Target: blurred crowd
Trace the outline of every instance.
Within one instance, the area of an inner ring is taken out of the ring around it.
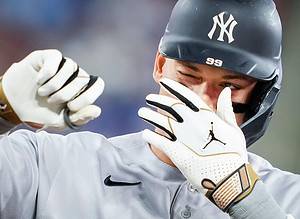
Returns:
[[[145,128],[145,124],[137,116],[137,111],[140,106],[145,104],[144,97],[151,91],[156,93],[157,87],[152,79],[153,63],[157,49],[158,43],[165,27],[172,8],[177,0],[42,0],[29,0],[25,1],[11,0],[1,0],[0,5],[0,72],[4,73],[7,68],[14,62],[19,60],[32,51],[38,49],[55,48],[61,50],[63,54],[70,57],[79,63],[83,69],[92,74],[101,76],[106,82],[106,88],[104,94],[99,98],[98,103],[103,109],[102,116],[82,129],[99,132],[109,137],[115,135],[138,131]],[[290,20],[290,10],[293,6],[292,1],[276,0],[284,24]]]
[[[105,92],[98,101],[104,110],[100,119],[89,124],[85,129],[101,132],[108,136],[139,130],[145,124],[137,118],[136,113],[139,106],[143,104],[145,94],[155,86],[152,80],[152,67],[159,40],[171,11],[172,7],[176,1],[145,0],[50,0],[43,1],[35,0],[22,1],[11,0],[5,0],[0,2],[0,43],[1,47],[0,54],[0,69],[3,73],[12,63],[20,59],[35,49],[56,48],[62,51],[64,55],[69,56],[80,64],[85,70],[91,74],[99,75],[107,82]]]

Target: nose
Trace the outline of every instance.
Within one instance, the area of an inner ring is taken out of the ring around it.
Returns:
[[[215,110],[216,110],[217,106],[217,102],[219,95],[221,91],[217,86],[211,83],[205,82],[204,82],[200,84],[192,87],[192,90],[197,94],[198,94],[201,99],[211,108]]]

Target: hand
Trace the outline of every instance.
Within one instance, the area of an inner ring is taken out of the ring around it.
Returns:
[[[101,78],[89,75],[82,69],[71,59],[63,57],[61,53],[57,50],[42,50],[33,52],[21,61],[12,65],[3,76],[2,81],[2,87],[4,95],[13,111],[17,116],[20,121],[25,122],[33,126],[37,127],[41,126],[55,128],[64,128],[68,126],[72,128],[83,125],[100,115],[101,109],[97,106],[92,104],[102,92],[104,88],[104,83]]]
[[[164,136],[149,130],[143,131],[143,136],[147,142],[161,149],[172,161],[188,180],[192,184],[201,192],[205,194],[216,204],[223,210],[225,209],[236,200],[237,196],[231,197],[225,196],[226,200],[216,200],[212,193],[222,197],[220,192],[226,185],[228,176],[231,181],[230,174],[238,173],[238,178],[242,167],[246,167],[244,164],[248,163],[245,137],[236,122],[235,115],[233,111],[231,99],[231,91],[228,87],[222,91],[218,99],[217,106],[217,111],[215,112],[197,95],[186,87],[174,81],[165,78],[160,82],[164,89],[174,96],[176,99],[166,96],[151,94],[146,97],[147,104],[155,107],[168,113],[170,116],[165,115],[147,108],[141,108],[138,113],[140,117],[157,127],[163,130],[169,136]],[[240,188],[240,182],[235,176],[233,186],[229,191],[237,193],[239,197],[244,191],[242,186],[241,191],[232,191]],[[228,191],[228,187],[224,189]]]

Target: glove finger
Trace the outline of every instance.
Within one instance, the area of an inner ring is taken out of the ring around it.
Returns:
[[[72,78],[77,76],[78,72],[77,70],[79,70],[78,65],[72,60],[68,58],[66,58],[66,60],[59,71],[51,78],[44,84],[38,89],[38,94],[41,96],[47,96],[59,90],[60,89],[72,80]],[[88,78],[88,74],[86,74],[87,79]]]
[[[192,155],[189,150],[188,150],[180,144],[176,144],[165,137],[155,132],[145,129],[142,133],[144,140],[163,151],[172,161],[180,170],[183,173],[187,172],[186,167],[191,166],[190,161],[191,163],[191,157]]]
[[[146,101],[148,105],[153,106],[160,109],[165,111],[169,113],[175,118],[177,122],[183,122],[183,118],[177,113],[173,107],[174,105],[178,105],[179,104],[183,105],[183,103],[178,101],[178,100],[173,98],[161,95],[154,94],[150,94],[146,96]]]
[[[230,88],[227,87],[223,89],[219,96],[217,103],[217,115],[223,120],[229,124],[233,126],[237,126],[235,114],[234,115],[231,99],[231,92]]]
[[[160,84],[162,85],[164,89],[173,95],[180,100],[185,104],[192,110],[196,112],[198,112],[201,108],[201,110],[205,110],[212,111],[208,105],[195,93],[191,90],[183,85],[177,82],[170,79],[164,78],[160,80]]]
[[[173,141],[177,140],[176,139],[176,137],[173,133],[173,131],[170,123],[172,122],[176,122],[176,121],[169,117],[161,114],[158,112],[157,112],[145,107],[143,107],[139,109],[138,113],[139,117],[143,119],[147,122],[159,128],[168,134],[170,139]]]
[[[90,79],[86,87],[72,100],[67,104],[68,108],[72,111],[77,111],[82,108],[93,103],[102,93],[104,89],[104,81],[99,77],[94,76],[90,76]]]
[[[21,61],[24,62],[29,63],[36,71],[40,71],[46,64],[46,67],[52,67],[57,66],[53,70],[57,71],[57,67],[61,61],[62,60],[62,56],[61,52],[55,49],[50,49],[46,50],[37,50],[31,53]]]
[[[149,130],[150,129],[144,129],[142,133],[143,139],[150,144],[154,145],[154,146],[159,148],[161,150],[168,156],[170,156],[172,153],[173,148],[174,148],[172,144],[173,142],[163,136],[159,134]]]
[[[33,52],[26,57],[23,61],[30,63],[30,64],[35,70],[39,72],[37,80],[37,83],[42,84],[54,75],[58,71],[61,61],[62,63],[63,57],[60,51],[52,49],[48,50],[41,50]]]
[[[86,73],[81,69],[80,70],[77,76],[77,77],[68,84],[64,86],[64,87],[53,94],[48,98],[48,103],[62,103],[70,101],[73,98],[83,89],[86,87],[89,81],[89,75]]]
[[[76,112],[70,113],[69,118],[72,124],[73,124],[76,126],[81,126],[96,118],[100,116],[101,112],[101,108],[95,105],[89,105],[85,107]]]

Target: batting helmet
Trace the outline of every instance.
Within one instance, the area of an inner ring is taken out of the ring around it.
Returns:
[[[237,73],[249,76],[258,80],[253,97],[248,107],[244,110],[246,113],[247,119],[241,126],[242,131],[244,132],[248,146],[258,140],[265,132],[272,115],[274,106],[280,90],[282,77],[281,58],[281,44],[282,32],[280,19],[273,0],[179,0],[173,10],[164,34],[160,41],[159,52],[166,57],[179,60],[211,65],[233,71]],[[239,111],[246,106],[238,103],[234,108],[235,112]]]

